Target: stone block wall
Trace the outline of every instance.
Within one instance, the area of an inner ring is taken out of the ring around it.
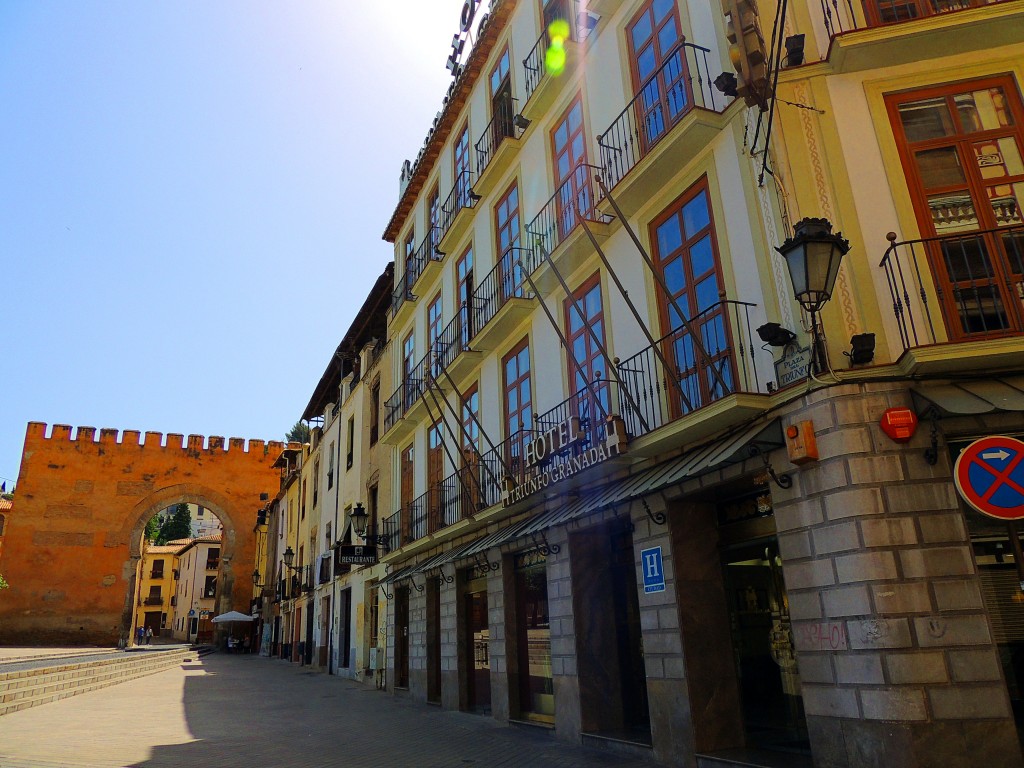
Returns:
[[[793,469],[781,451],[772,457],[778,471],[788,466],[795,483],[790,489],[771,488],[809,730],[815,755],[821,765],[854,768],[887,764],[895,748],[904,749],[897,764],[909,766],[956,765],[1020,765],[1020,751],[963,515],[951,479],[952,467],[945,451],[933,467],[923,459],[930,438],[923,428],[909,444],[894,443],[877,426],[885,408],[911,405],[905,383],[837,385],[811,394],[783,414],[783,424],[812,419],[821,460]]]

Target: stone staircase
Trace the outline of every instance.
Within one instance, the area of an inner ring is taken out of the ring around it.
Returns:
[[[85,652],[81,655],[37,656],[30,659],[20,659],[0,664],[0,716],[159,672],[197,658],[197,652],[187,646],[131,652],[120,651],[98,652]]]

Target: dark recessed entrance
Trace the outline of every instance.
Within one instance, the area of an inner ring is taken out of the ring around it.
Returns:
[[[462,597],[465,620],[465,636],[463,646],[462,663],[466,671],[466,707],[468,711],[489,714],[491,710],[491,695],[490,672],[488,606],[486,577],[475,567],[468,572]]]

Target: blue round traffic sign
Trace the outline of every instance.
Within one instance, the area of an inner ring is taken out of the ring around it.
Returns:
[[[963,450],[955,463],[954,480],[958,491],[967,503],[982,514],[1001,520],[1015,520],[1024,518],[1024,442],[1007,436],[991,436],[974,441]]]

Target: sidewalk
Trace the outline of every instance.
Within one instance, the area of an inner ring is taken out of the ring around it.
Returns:
[[[591,751],[555,739],[547,733],[502,726],[490,718],[448,711],[395,697],[354,682],[330,677],[280,661],[257,656],[213,654],[178,668],[0,718],[0,768],[52,768],[57,765],[80,768],[166,768],[196,765],[208,768],[255,766],[266,768],[296,765],[357,768],[438,768],[484,766],[488,768],[583,768],[587,766],[650,768],[654,763],[632,761],[613,754]]]

